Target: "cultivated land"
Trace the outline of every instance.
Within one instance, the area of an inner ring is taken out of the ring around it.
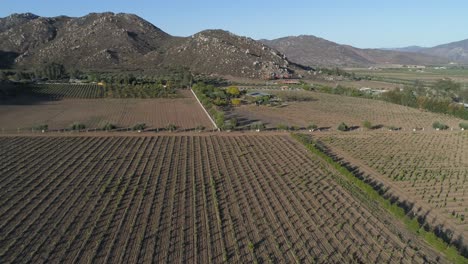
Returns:
[[[377,79],[381,78],[382,80],[393,83],[404,82],[413,82],[417,80],[423,81],[428,83],[432,83],[438,80],[446,78],[450,78],[457,82],[464,83],[468,83],[468,77],[467,79],[468,69],[463,68],[455,69],[436,69],[428,67],[429,68],[418,70],[419,69],[396,68],[384,68],[377,70],[371,70],[364,68],[352,68],[347,70],[354,72],[359,76],[370,76],[377,77]]]
[[[133,98],[127,99],[109,99],[105,98],[95,99],[80,99],[75,97],[96,96],[96,89],[86,90],[84,85],[80,85],[81,90],[75,91],[71,89],[59,89],[53,90],[54,86],[47,91],[41,90],[49,99],[43,99],[27,96],[0,102],[0,130],[10,131],[25,130],[30,131],[32,127],[44,124],[48,125],[50,130],[68,129],[71,124],[76,122],[84,124],[89,129],[101,128],[107,123],[111,123],[120,128],[132,127],[137,123],[145,123],[149,129],[164,129],[170,124],[174,124],[180,129],[193,129],[200,125],[210,130],[214,127],[190,91],[186,90],[179,90],[180,97],[173,98],[137,99]],[[51,96],[55,100],[50,100]]]
[[[220,263],[226,260],[231,263],[272,262],[282,263],[301,262],[338,263],[362,262],[367,263],[444,263],[445,261],[389,215],[374,202],[364,199],[353,185],[343,184],[347,179],[286,134],[267,135],[169,136],[143,136],[123,137],[101,135],[96,137],[76,136],[0,137],[0,204],[0,256],[2,262],[31,263],[51,262],[68,263],[73,262],[154,263]]]
[[[232,114],[240,119],[255,120],[259,120],[265,123],[269,127],[274,128],[281,124],[292,126],[306,127],[312,122],[321,127],[329,127],[334,130],[341,122],[345,122],[349,126],[361,126],[366,119],[374,125],[391,126],[399,127],[406,130],[411,130],[414,128],[432,129],[433,122],[438,121],[442,122],[453,128],[458,129],[458,125],[462,120],[446,115],[438,114],[376,100],[328,94],[315,92],[299,91],[292,91],[288,94],[295,94],[299,96],[312,98],[310,101],[302,102],[288,102],[287,106],[277,107],[249,105],[245,105],[233,108]],[[266,91],[274,94],[274,91]]]
[[[339,133],[315,135],[330,148],[332,152],[359,169],[367,175],[390,188],[390,193],[394,191],[397,196],[403,195],[402,199],[414,204],[415,212],[419,214],[426,214],[427,221],[434,226],[440,225],[453,231],[453,239],[468,236],[468,223],[466,218],[468,214],[468,148],[468,134],[463,132],[398,133],[345,134]]]

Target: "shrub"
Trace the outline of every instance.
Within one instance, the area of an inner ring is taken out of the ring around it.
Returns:
[[[238,123],[237,119],[235,118],[233,118],[229,120],[229,123],[230,129],[233,129],[237,127]]]
[[[372,123],[370,121],[366,120],[363,122],[363,127],[365,127],[367,129],[372,129]]]
[[[438,121],[437,121],[435,122],[434,122],[432,126],[433,126],[434,129],[445,130],[449,128],[447,125]]]
[[[397,127],[392,125],[387,127],[389,129],[387,130],[393,131],[397,131],[402,129],[399,127]]]
[[[174,124],[171,123],[167,125],[166,129],[169,131],[171,131],[171,132],[176,130],[177,128],[178,127]]]
[[[225,124],[224,125],[225,121],[225,116],[223,112],[217,112],[215,109],[215,116],[214,114],[215,120],[216,125],[220,128],[223,128]]]
[[[46,124],[40,124],[42,125],[38,125],[32,128],[35,130],[46,131],[48,130],[48,125]]]
[[[226,91],[228,94],[234,97],[236,97],[240,95],[240,91],[238,87],[234,86],[231,86],[227,88]]]
[[[282,130],[287,130],[290,128],[286,125],[284,124],[278,124],[277,127],[277,129]]]
[[[107,122],[109,123],[104,124],[102,128],[104,130],[109,131],[107,130],[112,130],[117,128],[114,124]]]
[[[307,128],[311,130],[314,130],[318,128],[318,127],[315,123],[311,122],[308,126]]]
[[[349,127],[343,122],[336,128],[340,131],[348,131],[349,129]]]
[[[141,131],[145,129],[146,128],[146,124],[144,123],[139,123],[135,124],[132,128],[132,130],[134,130],[137,131],[135,130]]]
[[[468,123],[460,123],[459,126],[461,129],[468,130]]]
[[[237,98],[233,98],[235,99],[231,99],[231,103],[233,106],[237,106],[241,105],[241,100]]]
[[[81,123],[76,122],[72,124],[71,127],[72,130],[82,130],[86,128],[86,126],[85,125]]]
[[[265,129],[265,125],[261,122],[256,122],[252,124],[251,123],[250,128],[253,130],[258,130],[260,131]]]

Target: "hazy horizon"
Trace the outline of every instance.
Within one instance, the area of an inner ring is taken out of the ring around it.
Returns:
[[[122,1],[113,1],[105,0],[97,2],[87,0],[65,5],[61,1],[53,0],[45,2],[27,1],[3,3],[0,17],[5,17],[15,13],[24,13],[28,12],[47,17],[63,15],[78,17],[94,12],[134,13],[172,35],[179,36],[189,36],[205,29],[223,29],[239,35],[250,37],[254,39],[274,39],[289,36],[312,35],[342,44],[351,45],[360,48],[397,48],[411,46],[430,47],[467,39],[468,34],[463,27],[468,21],[464,13],[468,4],[454,1],[436,2],[430,1],[420,4],[398,0],[390,3],[377,3],[367,0],[353,1],[353,3],[340,3],[336,0],[325,3],[313,3],[306,1],[292,1],[287,4],[277,1],[251,1],[239,0],[234,3],[220,2],[212,0],[187,3],[181,0],[168,2],[143,0],[138,4]]]

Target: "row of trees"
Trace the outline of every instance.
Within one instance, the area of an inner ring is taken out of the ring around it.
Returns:
[[[237,87],[230,87],[226,89],[223,89],[202,83],[198,83],[193,86],[194,91],[201,102],[213,118],[215,122],[219,129],[226,130],[231,130],[235,128],[238,124],[237,119],[232,118],[227,121],[224,113],[220,107],[229,105],[231,101],[237,99],[241,93]]]
[[[447,79],[443,80],[440,80],[430,87],[412,86],[413,87],[407,86],[401,91],[397,90],[390,91],[382,94],[381,98],[386,101],[410,107],[428,110],[432,112],[448,114],[464,119],[468,119],[468,112],[462,104],[456,103],[459,101],[468,101],[468,90],[462,90],[460,84]]]

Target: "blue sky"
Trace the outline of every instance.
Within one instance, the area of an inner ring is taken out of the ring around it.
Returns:
[[[43,16],[55,16],[60,15],[81,16],[91,12],[101,12],[105,11],[135,13],[172,35],[188,36],[205,29],[225,29],[237,34],[251,37],[255,39],[265,38],[269,39],[292,35],[313,35],[343,44],[347,44],[363,48],[398,47],[413,45],[432,46],[468,38],[468,14],[468,1],[435,1],[397,0],[387,1],[355,0],[351,1],[343,0],[312,1],[300,0],[279,1],[253,0],[236,0],[232,1],[220,0],[133,0],[82,0],[78,1],[54,0],[0,0],[0,18],[15,13],[31,12]]]

